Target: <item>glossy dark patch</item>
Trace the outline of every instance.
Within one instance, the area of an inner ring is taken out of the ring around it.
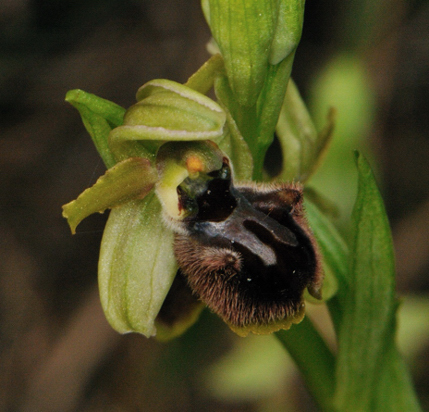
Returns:
[[[197,210],[182,222],[182,234],[176,235],[175,246],[176,258],[192,290],[215,312],[236,328],[254,324],[269,324],[295,315],[301,306],[304,289],[309,286],[309,292],[319,297],[322,277],[316,244],[303,214],[301,189],[295,185],[251,185],[234,187],[229,173],[224,172],[229,168],[225,163],[223,169],[211,175],[209,181],[201,181],[199,190],[193,190],[194,200]]]

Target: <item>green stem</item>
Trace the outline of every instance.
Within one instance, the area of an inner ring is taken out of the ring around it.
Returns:
[[[332,402],[335,389],[335,358],[323,339],[306,316],[301,323],[293,326],[290,330],[283,330],[276,332],[276,336],[287,350],[297,365],[306,382],[309,391],[323,412],[333,412],[333,407]]]

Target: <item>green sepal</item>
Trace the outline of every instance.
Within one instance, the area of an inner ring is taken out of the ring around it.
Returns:
[[[137,158],[129,158],[119,163],[107,170],[105,174],[99,178],[93,186],[87,189],[75,200],[63,206],[63,216],[67,219],[73,235],[77,226],[83,219],[96,212],[103,213],[106,209],[116,207],[132,200],[141,199],[152,189],[158,177],[156,170],[152,167],[147,159]]]
[[[68,91],[65,100],[75,107],[79,112],[85,127],[90,135],[97,150],[104,162],[107,168],[112,167],[117,161],[108,144],[108,135],[112,129],[122,124],[125,111],[125,109],[112,102],[81,90],[77,89]]]
[[[133,201],[112,210],[105,228],[101,245],[99,264],[99,284],[101,303],[107,319],[113,328],[121,333],[137,332],[149,337],[156,333],[155,320],[174,279],[177,269],[173,248],[173,233],[162,222],[162,210],[158,199],[152,191],[142,200]]]
[[[318,133],[296,86],[292,79],[290,79],[276,128],[276,132],[281,146],[283,158],[282,172],[277,178],[283,181],[291,181],[295,179],[303,182],[307,180],[319,164],[323,155],[326,151],[331,138],[334,127],[334,111],[329,112],[327,125]]]

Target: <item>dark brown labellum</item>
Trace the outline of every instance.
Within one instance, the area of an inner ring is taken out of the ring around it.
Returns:
[[[320,298],[322,275],[317,246],[303,214],[302,199],[302,189],[297,185],[276,184],[272,185],[251,184],[233,187],[228,159],[224,158],[223,168],[202,178],[186,179],[178,189],[181,206],[194,212],[179,223],[175,241],[175,254],[180,267],[190,287],[207,306],[220,316],[235,329],[256,325],[268,325],[294,318],[302,318],[303,312],[302,296],[306,287],[314,297]]]

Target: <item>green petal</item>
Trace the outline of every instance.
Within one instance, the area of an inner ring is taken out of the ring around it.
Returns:
[[[222,56],[219,53],[214,55],[200,67],[200,69],[191,76],[185,84],[186,86],[203,94],[207,94],[213,86],[214,80],[216,76],[220,73],[224,72],[224,64]]]
[[[140,201],[133,201],[111,211],[104,233],[101,247],[99,265],[99,283],[101,302],[106,316],[112,327],[120,333],[135,332],[141,333],[148,337],[152,336],[156,333],[155,320],[174,279],[177,269],[173,248],[173,233],[163,225],[161,205],[153,192]]]
[[[112,167],[116,162],[115,157],[111,151],[108,144],[108,135],[112,129],[122,124],[125,111],[126,110],[114,103],[78,89],[68,91],[65,100],[74,106],[80,113],[83,122],[107,168]]]
[[[156,170],[152,168],[148,160],[140,158],[130,158],[117,164],[110,169],[101,177],[97,181],[92,187],[87,189],[75,200],[63,206],[63,216],[67,219],[73,234],[77,226],[82,220],[93,213],[99,212],[101,213],[108,208],[113,208],[134,199],[143,198],[153,187],[158,177]]]
[[[161,144],[166,141],[216,140],[220,141],[224,133],[225,113],[218,104],[206,96],[184,85],[168,80],[161,79],[149,82],[140,88],[137,94],[139,102],[130,108],[125,115],[124,124],[111,132],[109,138],[110,145],[115,151],[126,156],[128,152],[120,147],[125,143],[144,141],[145,147],[149,148],[153,156]]]
[[[283,157],[283,165],[281,174],[278,177],[279,180],[288,181],[296,180],[303,181],[307,180],[318,164],[322,155],[325,151],[332,135],[333,127],[333,111],[330,115],[327,126],[318,134],[305,105],[294,82],[290,79],[276,128],[276,132],[281,145]]]
[[[222,113],[222,111],[217,103],[203,94],[187,86],[167,79],[157,79],[148,82],[139,88],[136,97],[138,102],[150,96],[167,92],[170,94],[180,96],[185,100],[189,100],[206,107],[210,110],[215,112]]]

